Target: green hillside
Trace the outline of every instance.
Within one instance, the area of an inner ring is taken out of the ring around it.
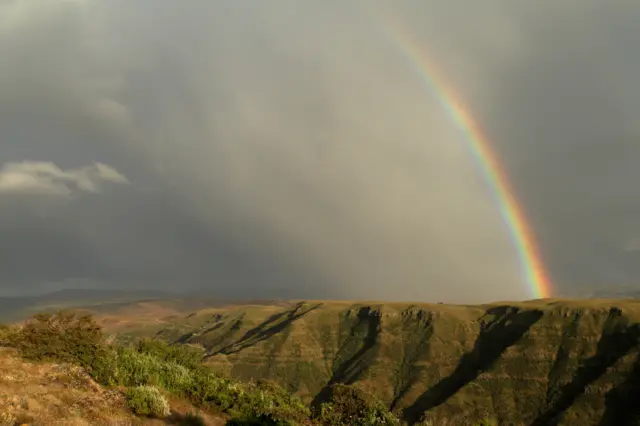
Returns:
[[[323,302],[297,302],[286,305],[249,305],[205,309],[131,332],[137,335],[153,335],[169,341],[202,345],[207,351],[207,363],[241,380],[270,379],[311,402],[321,400],[329,385],[337,382],[352,384],[374,393],[393,409],[401,411],[407,420],[415,421],[425,413],[436,424],[463,424],[487,417],[493,418],[501,425],[605,425],[632,424],[640,412],[640,405],[635,403],[640,393],[640,300],[543,300],[518,303],[500,303],[478,306],[418,304]]]

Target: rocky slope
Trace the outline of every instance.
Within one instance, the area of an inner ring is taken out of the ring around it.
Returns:
[[[640,392],[640,300],[544,300],[519,303],[502,303],[479,306],[326,302],[305,302],[268,306],[253,305],[206,309],[161,324],[152,332],[147,328],[145,332],[172,341],[203,345],[208,351],[207,362],[242,380],[264,378],[276,381],[311,401],[319,401],[329,385],[338,382],[354,384],[373,392],[412,422],[424,414],[436,424],[463,424],[487,417],[493,418],[501,425],[613,425],[634,424],[640,413],[637,396]]]
[[[65,364],[27,362],[20,358],[14,350],[0,347],[0,426],[28,425],[33,426],[154,426],[181,425],[188,413],[197,411],[193,406],[177,398],[170,398],[171,415],[164,419],[152,419],[133,415],[126,405],[122,392],[118,389],[110,389],[104,388],[95,383],[82,368]],[[209,426],[220,426],[226,423],[224,418],[208,415],[198,410],[205,424]]]

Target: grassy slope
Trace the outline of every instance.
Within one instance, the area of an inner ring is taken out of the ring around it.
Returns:
[[[99,425],[122,426],[136,425],[145,426],[178,425],[187,413],[197,411],[193,406],[176,398],[170,398],[172,413],[170,417],[162,420],[136,417],[127,409],[122,393],[117,389],[106,389],[96,384],[82,368],[64,364],[42,363],[31,363],[19,358],[14,350],[0,347],[0,425],[28,424],[35,426],[41,425],[52,426],[87,426]],[[200,413],[208,426],[219,426],[225,424],[225,419]]]
[[[13,351],[0,348],[0,423],[9,425],[38,422],[45,424],[75,425],[106,424],[110,422],[122,425],[131,424],[133,417],[126,410],[122,399],[117,393],[105,392],[78,368],[52,364],[36,364],[25,362],[18,358]]]
[[[393,408],[403,411],[407,418],[416,420],[424,411],[438,424],[464,424],[466,420],[490,415],[503,424],[551,425],[588,425],[627,424],[640,410],[631,401],[640,390],[640,367],[638,344],[640,337],[640,300],[545,300],[516,303],[501,303],[479,306],[465,306],[363,302],[304,302],[274,305],[253,305],[222,307],[200,310],[188,315],[172,314],[162,322],[137,328],[135,322],[128,324],[137,335],[156,335],[169,340],[203,345],[209,352],[207,362],[242,380],[265,378],[276,381],[310,401],[322,395],[328,384],[336,382],[352,383],[374,392]]]

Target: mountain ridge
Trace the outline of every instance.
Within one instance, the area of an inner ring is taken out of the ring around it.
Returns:
[[[134,335],[154,337],[178,343],[200,345],[207,351],[206,363],[237,379],[246,380],[266,379],[274,381],[313,404],[319,404],[330,385],[336,383],[351,384],[374,394],[410,422],[415,422],[425,414],[436,424],[465,424],[491,415],[502,425],[624,424],[640,415],[633,404],[629,405],[628,389],[640,391],[640,300],[593,300],[545,299],[521,302],[502,302],[483,305],[456,305],[409,303],[295,301],[277,305],[241,305],[214,307],[172,318]]]

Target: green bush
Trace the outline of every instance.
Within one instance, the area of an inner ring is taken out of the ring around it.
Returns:
[[[296,424],[304,420],[309,418],[311,414],[309,408],[298,398],[288,392],[281,387],[273,383],[266,381],[258,381],[253,391],[254,395],[252,403],[252,413],[260,419],[264,421],[272,421],[279,425]]]
[[[94,377],[103,384],[132,387],[146,385],[157,386],[177,395],[184,397],[199,405],[208,405],[245,421],[249,419],[257,419],[265,424],[284,425],[297,424],[309,418],[309,410],[300,400],[275,385],[265,382],[260,382],[256,384],[242,383],[220,376],[208,367],[199,364],[196,368],[189,368],[167,357],[171,361],[165,361],[152,354],[156,351],[140,351],[138,345],[114,349],[103,361],[101,365],[92,370]]]
[[[172,361],[163,363],[161,367],[160,384],[168,390],[179,392],[183,392],[184,390],[188,389],[193,385],[194,377],[192,371],[182,365],[176,363]]]
[[[111,349],[108,356],[92,370],[93,377],[100,382],[107,385],[128,386],[153,385],[161,387],[171,392],[180,394],[184,393],[193,386],[194,376],[192,370],[173,361],[163,361],[152,355],[139,352],[131,347]]]
[[[310,414],[309,410],[300,400],[274,385],[262,382],[255,384],[243,384],[217,375],[211,371],[202,368],[194,377],[193,387],[188,390],[188,395],[193,402],[200,404],[208,404],[216,406],[222,411],[232,415],[234,422],[245,422],[240,424],[296,425],[308,420]]]
[[[197,369],[201,364],[204,353],[203,349],[181,344],[170,344],[164,341],[152,339],[142,339],[135,344],[136,350],[140,353],[151,355],[163,361],[174,362],[190,369]]]
[[[341,384],[335,384],[330,389],[328,401],[321,404],[320,408],[319,419],[323,424],[328,425],[337,426],[342,425],[346,426],[355,424],[363,426],[376,425],[395,426],[401,424],[399,419],[392,414],[384,405],[372,396],[355,387]]]
[[[98,351],[98,356],[95,357],[92,364],[86,368],[89,373],[97,383],[110,386],[118,385],[115,380],[117,372],[117,349],[111,346],[104,345]]]
[[[11,346],[12,342],[17,331],[17,328],[15,327],[3,324],[0,324],[0,346]]]
[[[158,417],[162,418],[168,416],[170,412],[167,400],[156,387],[144,385],[127,389],[125,395],[128,405],[132,412],[138,415]]]
[[[137,353],[137,352],[125,349],[117,351],[115,360],[115,367],[113,371],[113,380],[116,384],[126,386],[155,385],[159,385],[161,381],[161,373],[162,365],[160,360],[150,355]]]
[[[97,358],[102,356],[101,351],[105,348],[101,344],[103,336],[101,327],[94,321],[90,315],[79,315],[70,311],[61,311],[55,314],[38,314],[28,320],[22,328],[12,335],[10,343],[18,349],[23,357],[36,361],[53,359],[80,364],[84,366],[91,366]]]

